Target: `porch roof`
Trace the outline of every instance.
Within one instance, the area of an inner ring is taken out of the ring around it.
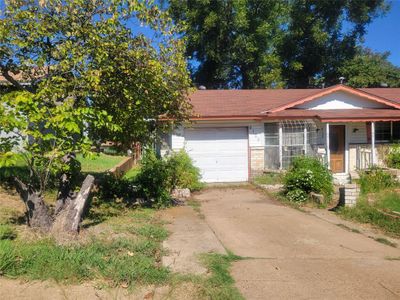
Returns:
[[[341,109],[319,110],[286,109],[288,110],[285,110],[273,113],[267,114],[267,118],[272,119],[317,119],[323,122],[355,122],[378,121],[400,121],[400,110],[392,109]]]

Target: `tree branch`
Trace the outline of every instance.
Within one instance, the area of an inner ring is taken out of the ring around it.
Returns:
[[[14,86],[19,89],[28,91],[33,93],[34,91],[32,87],[28,85],[23,85],[17,80],[12,77],[9,72],[11,71],[3,65],[0,65],[0,71],[2,76],[10,83]]]

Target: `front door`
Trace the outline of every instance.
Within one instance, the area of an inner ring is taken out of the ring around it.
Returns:
[[[329,129],[330,133],[329,139],[330,157],[330,166],[333,173],[341,173],[345,172],[345,125],[331,125]]]

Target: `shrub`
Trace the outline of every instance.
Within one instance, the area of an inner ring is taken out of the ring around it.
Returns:
[[[169,205],[171,200],[170,194],[173,187],[172,187],[170,178],[171,174],[171,170],[169,170],[167,161],[165,159],[159,158],[156,155],[153,150],[149,150],[144,153],[141,162],[141,170],[136,179],[139,186],[139,189],[142,194],[142,196],[148,200],[152,200],[156,206],[160,207]]]
[[[312,192],[323,194],[327,199],[330,199],[333,193],[333,182],[331,173],[317,158],[302,156],[294,159],[288,171],[284,177],[285,194],[292,201],[305,201],[305,196]]]
[[[127,203],[137,199],[138,197],[143,198],[148,201],[148,203],[157,207],[161,207],[168,206],[171,201],[171,193],[174,188],[188,188],[191,190],[197,190],[202,187],[201,178],[199,169],[194,166],[192,161],[188,154],[182,150],[167,157],[163,158],[158,157],[153,150],[146,150],[142,158],[140,168],[136,168],[130,175],[122,178],[118,178],[111,174],[106,174],[98,176],[99,186],[99,198],[108,201],[122,200]]]
[[[398,145],[394,145],[390,148],[389,153],[386,158],[386,163],[388,167],[393,168],[400,169],[400,144],[396,144]]]
[[[377,192],[381,190],[395,186],[396,182],[393,176],[382,169],[377,167],[373,167],[369,169],[361,172],[360,173],[360,177],[359,181],[360,185],[361,193],[364,194],[372,192]]]
[[[192,191],[201,189],[204,185],[200,182],[201,176],[199,168],[195,167],[192,160],[188,154],[183,150],[174,153],[167,158],[167,166],[169,170],[171,183],[172,187],[183,188],[188,188]]]
[[[287,200],[294,202],[304,202],[308,200],[308,194],[304,191],[300,189],[295,189],[287,191],[286,196]]]

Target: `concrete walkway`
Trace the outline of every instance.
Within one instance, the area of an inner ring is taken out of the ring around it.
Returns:
[[[167,254],[162,259],[163,265],[170,268],[173,272],[177,272],[183,274],[195,274],[199,275],[207,272],[207,270],[201,262],[199,256],[203,253],[218,253],[225,254],[226,252],[222,245],[206,222],[201,218],[197,214],[190,206],[177,206],[169,209],[165,211],[163,218],[168,224],[167,228],[171,234],[163,244],[163,248],[167,250]]]
[[[250,188],[224,188],[220,189],[208,189],[195,197],[201,204],[201,209],[206,221],[223,245],[234,253],[249,258],[233,264],[232,273],[241,292],[248,299],[400,299],[400,250],[377,242],[363,235],[349,231],[315,216],[281,205],[258,191]]]

